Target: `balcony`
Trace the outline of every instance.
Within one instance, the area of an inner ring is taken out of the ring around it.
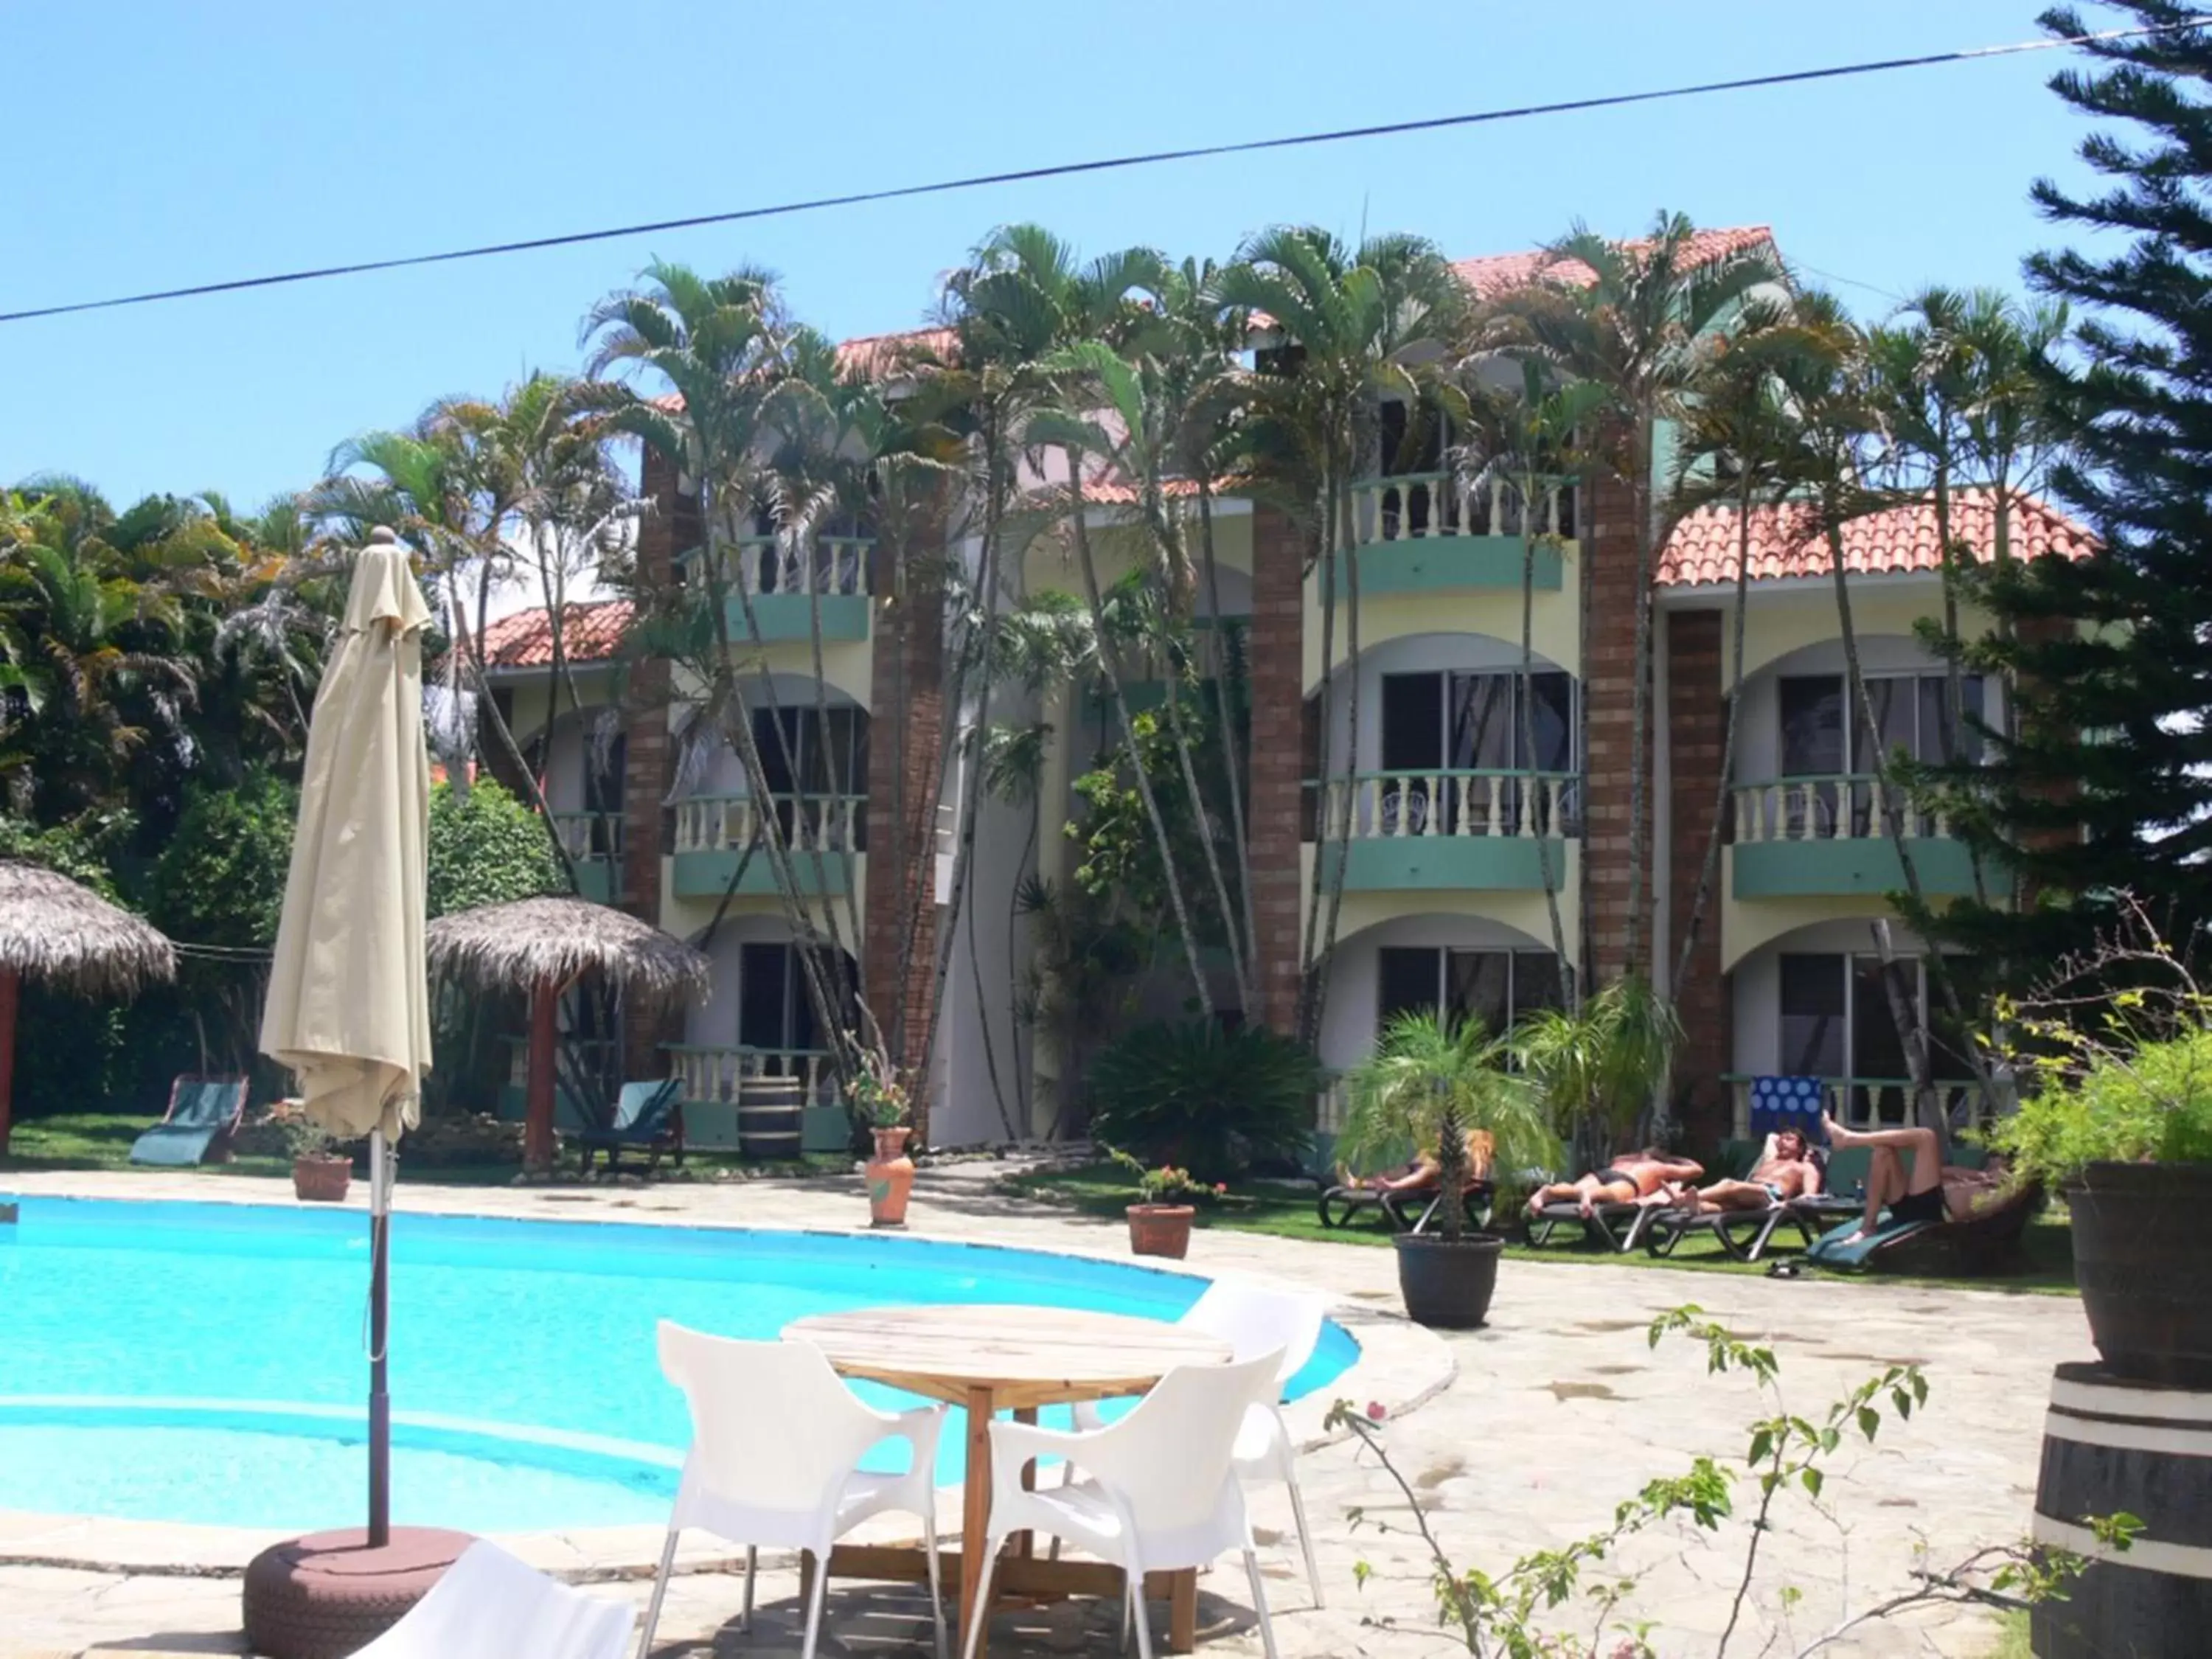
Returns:
[[[1363,773],[1320,784],[1316,833],[1323,859],[1334,860],[1342,839],[1346,891],[1468,889],[1536,892],[1565,884],[1566,840],[1579,834],[1578,775],[1522,769],[1449,769],[1422,771]]]
[[[727,890],[743,896],[777,894],[778,889],[766,848],[757,843],[763,830],[760,802],[748,794],[693,796],[675,803],[673,884],[678,897],[717,899]],[[794,794],[773,797],[769,803],[790,852],[793,876],[802,894],[838,896],[852,890],[855,860],[865,839],[866,797],[849,794]]]
[[[874,541],[863,537],[821,536],[805,546],[793,547],[775,536],[741,537],[720,549],[727,587],[726,616],[732,642],[751,642],[745,613],[749,603],[763,644],[810,641],[817,604],[822,636],[826,642],[858,642],[868,638],[870,610],[868,568]],[[695,548],[679,556],[677,563],[687,584],[705,583],[704,549]]]
[[[1884,801],[1893,797],[1904,820],[1905,835],[1922,888],[1934,896],[1963,896],[1974,891],[1974,860],[1940,816],[1917,810],[1896,786],[1869,774],[1783,779],[1740,787],[1734,793],[1731,892],[1737,900],[1812,896],[1880,896],[1905,888],[1902,861],[1888,832]]]
[[[1519,589],[1522,581],[1526,525],[1518,496],[1498,479],[1471,488],[1455,475],[1438,472],[1370,478],[1352,486],[1353,533],[1361,593],[1366,595]],[[1536,534],[1571,539],[1574,531],[1574,490],[1569,479],[1552,478],[1534,515]],[[1534,562],[1534,585],[1539,591],[1557,592],[1562,587],[1562,559],[1556,542],[1539,542]],[[1339,592],[1346,586],[1346,572],[1338,571]]]
[[[1850,1127],[1878,1128],[1916,1122],[1911,1080],[1901,1078],[1826,1077],[1820,1079],[1823,1091],[1823,1109]],[[1995,1116],[1978,1083],[1967,1079],[1931,1078],[1931,1090],[1954,1133],[1980,1130]],[[1755,1077],[1730,1073],[1719,1079],[1730,1089],[1732,1138],[1746,1141],[1754,1139],[1751,1125],[1751,1096]]]
[[[735,1150],[739,1144],[738,1099],[744,1080],[758,1077],[799,1077],[803,1085],[802,1152],[843,1154],[850,1149],[851,1123],[828,1051],[670,1043],[662,1045],[678,1084],[687,1147],[706,1150]]]
[[[620,902],[623,844],[623,819],[617,814],[605,812],[554,812],[550,815],[556,833],[574,866],[579,896],[599,904]]]

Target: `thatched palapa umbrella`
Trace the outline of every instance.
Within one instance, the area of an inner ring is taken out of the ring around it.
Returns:
[[[133,995],[147,983],[173,980],[176,963],[170,940],[149,924],[108,902],[73,880],[36,864],[0,859],[0,1157],[9,1151],[15,1030],[21,984],[25,981],[53,986],[86,996]]]
[[[541,1170],[551,1165],[559,999],[586,972],[597,969],[619,990],[654,1001],[682,994],[703,994],[711,988],[711,966],[706,956],[658,928],[607,906],[573,897],[539,897],[486,906],[440,918],[427,931],[432,970],[480,991],[525,990],[532,999],[525,1158],[526,1167]]]

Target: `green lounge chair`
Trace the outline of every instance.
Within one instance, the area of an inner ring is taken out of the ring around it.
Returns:
[[[619,1095],[612,1122],[609,1127],[587,1128],[576,1133],[582,1172],[589,1173],[594,1152],[604,1152],[608,1170],[617,1170],[622,1148],[643,1147],[648,1154],[647,1173],[656,1169],[663,1152],[672,1152],[677,1166],[681,1167],[684,1153],[681,1099],[678,1079],[625,1083]]]
[[[242,1116],[247,1092],[247,1079],[243,1077],[206,1077],[187,1074],[174,1079],[166,1117],[137,1139],[129,1155],[131,1163],[170,1167],[187,1167],[210,1162],[227,1162],[230,1155],[230,1142]]]

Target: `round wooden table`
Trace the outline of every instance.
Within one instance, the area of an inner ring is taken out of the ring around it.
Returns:
[[[986,1611],[976,1608],[991,1493],[989,1420],[1000,1409],[1032,1422],[1039,1407],[1142,1394],[1177,1365],[1226,1364],[1233,1356],[1227,1343],[1176,1324],[1138,1317],[1038,1306],[982,1304],[876,1308],[805,1318],[786,1326],[783,1336],[816,1345],[842,1376],[869,1380],[963,1407],[968,1413],[960,1562],[960,1629]],[[1119,1570],[1103,1564],[1036,1560],[1025,1536],[1012,1541],[995,1577],[997,1588],[1013,1596],[1121,1594]],[[926,1581],[926,1565],[920,1550],[839,1547],[827,1565],[833,1575],[905,1582]],[[1163,1574],[1170,1606],[1170,1650],[1188,1653],[1195,1644],[1195,1573]],[[977,1634],[979,1656],[988,1641],[988,1622]]]

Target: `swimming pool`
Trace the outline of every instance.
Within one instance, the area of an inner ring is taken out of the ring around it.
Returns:
[[[659,1374],[653,1328],[662,1317],[730,1336],[769,1337],[805,1314],[897,1303],[1038,1303],[1173,1320],[1197,1297],[1203,1279],[1126,1264],[914,1238],[398,1214],[392,1224],[392,1360],[394,1518],[487,1533],[665,1522],[689,1427],[681,1397]],[[0,1231],[0,1508],[286,1529],[356,1523],[363,1497],[367,1224],[360,1212],[228,1204],[27,1198]],[[1334,1322],[1290,1393],[1321,1389],[1355,1360],[1358,1346]],[[938,1480],[957,1480],[963,1435],[951,1424],[941,1441]],[[912,1403],[891,1390],[861,1385],[878,1404]]]

